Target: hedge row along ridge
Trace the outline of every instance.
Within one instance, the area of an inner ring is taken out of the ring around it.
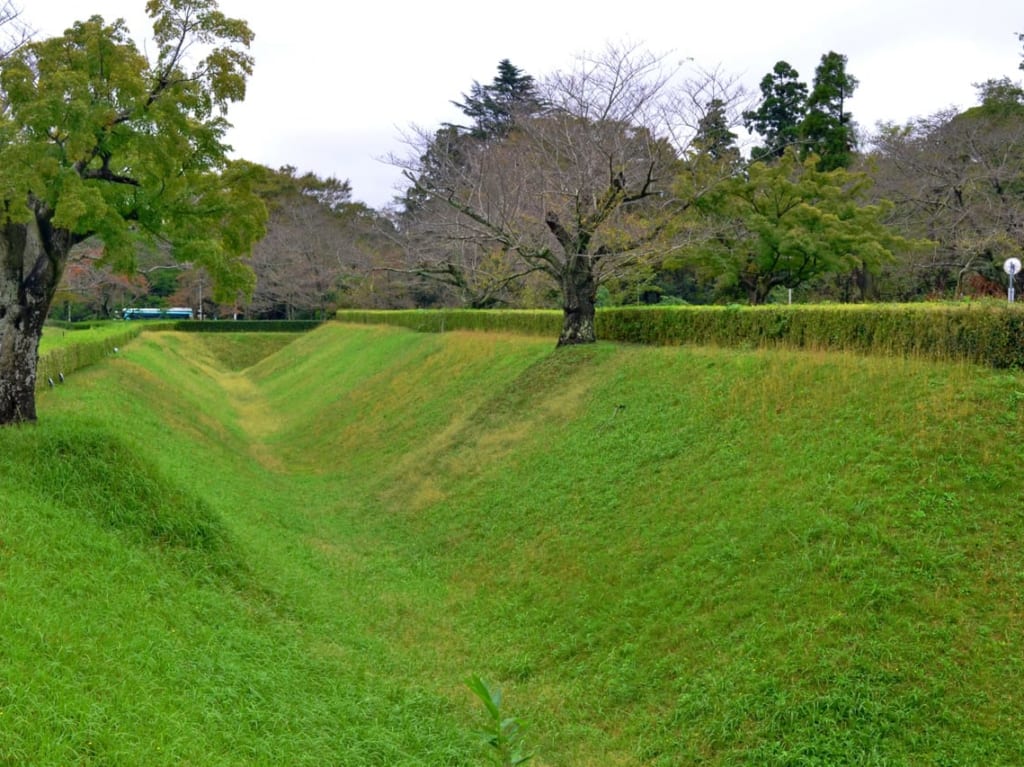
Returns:
[[[596,331],[600,340],[655,345],[689,344],[747,348],[778,347],[920,357],[942,360],[963,360],[999,368],[1024,367],[1024,308],[995,302],[951,304],[773,305],[754,307],[726,306],[620,307],[597,310]],[[426,332],[473,330],[558,336],[562,315],[558,310],[407,310],[373,311],[340,310],[335,317],[343,322],[398,325]]]

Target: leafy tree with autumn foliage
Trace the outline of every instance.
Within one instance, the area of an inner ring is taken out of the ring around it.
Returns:
[[[65,268],[64,273],[53,302],[55,313],[59,307],[63,319],[76,320],[90,317],[113,318],[117,312],[127,306],[133,306],[149,292],[151,286],[144,275],[136,273],[131,275],[115,272],[110,265],[102,265],[104,255],[102,244],[89,242],[73,249]]]
[[[94,234],[104,243],[104,261],[123,271],[131,269],[139,242],[166,241],[175,259],[201,265],[214,280],[216,290],[223,295],[252,290],[253,276],[243,260],[262,233],[267,212],[252,190],[252,166],[228,160],[225,139],[227,106],[242,99],[253,62],[247,51],[253,36],[246,22],[224,16],[213,0],[150,0],[145,7],[154,24],[155,52],[151,61],[139,51],[122,20],[107,24],[99,15],[76,23],[60,36],[24,45],[0,62],[0,153],[2,212],[0,216],[0,424],[36,420],[35,389],[38,345],[43,325],[73,246]],[[190,51],[203,51],[199,61],[189,61]]]

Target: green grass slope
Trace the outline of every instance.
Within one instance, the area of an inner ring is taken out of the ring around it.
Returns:
[[[526,738],[538,765],[1010,765],[1024,763],[1023,522],[1017,488],[1024,377],[972,367],[834,355],[598,345],[554,351],[549,339],[454,333],[439,335],[332,324],[292,340],[148,332],[117,355],[42,396],[38,427],[0,430],[0,764],[204,764],[476,765],[488,756],[476,735],[484,713],[462,681],[474,673],[503,688],[508,711],[530,725]]]

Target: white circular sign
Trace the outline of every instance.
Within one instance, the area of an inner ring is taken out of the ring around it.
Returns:
[[[1004,262],[1004,271],[1011,276],[1020,272],[1022,264],[1020,259],[1013,257],[1011,257]]]

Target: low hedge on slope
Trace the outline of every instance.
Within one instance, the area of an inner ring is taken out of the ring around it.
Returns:
[[[691,344],[742,347],[778,346],[801,349],[840,350],[867,353],[968,361],[1003,368],[1024,366],[1024,309],[995,301],[952,304],[774,305],[757,307],[723,306],[619,307],[597,310],[596,331],[601,340],[658,345]],[[344,322],[399,325],[420,331],[480,330],[558,336],[563,316],[558,310],[422,310],[368,311],[340,310],[336,318]]]

